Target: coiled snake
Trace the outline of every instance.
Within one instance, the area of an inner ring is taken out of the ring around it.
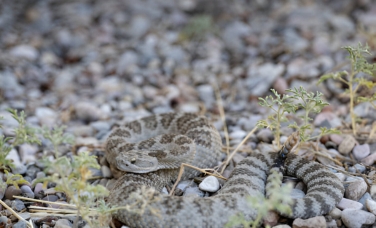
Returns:
[[[181,163],[188,163],[200,168],[214,167],[221,158],[221,140],[218,132],[210,122],[204,117],[189,113],[167,113],[155,115],[128,123],[113,130],[106,142],[106,157],[111,166],[127,172],[122,172],[110,194],[108,201],[111,205],[131,205],[138,207],[142,203],[131,195],[142,190],[152,190],[147,199],[147,205],[143,205],[145,211],[142,215],[134,211],[124,209],[116,211],[113,216],[130,227],[223,227],[234,214],[243,213],[245,220],[254,220],[257,215],[257,211],[249,206],[245,198],[259,193],[265,194],[266,179],[271,168],[281,156],[276,152],[254,153],[237,164],[228,180],[215,196],[202,198],[198,197],[188,197],[168,196],[160,193],[163,187],[175,180]],[[294,176],[302,180],[307,186],[307,193],[304,198],[294,199],[291,218],[308,218],[329,213],[343,197],[344,188],[340,180],[331,172],[321,165],[290,153],[284,160],[284,168],[287,175]],[[184,173],[184,178],[192,177],[198,174],[195,170],[187,169]]]

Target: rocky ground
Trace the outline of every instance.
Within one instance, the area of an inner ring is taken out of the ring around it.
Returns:
[[[321,114],[313,116],[315,127],[327,126],[341,129],[343,135],[323,137],[320,142],[330,151],[328,155],[344,163],[345,172],[368,174],[363,178],[338,172],[338,176],[347,185],[345,197],[329,216],[322,216],[307,220],[284,221],[285,227],[348,227],[375,226],[376,202],[372,199],[376,189],[371,181],[376,157],[376,143],[361,137],[350,137],[349,98],[343,95],[346,86],[331,79],[317,86],[316,81],[325,73],[349,68],[347,53],[341,47],[361,42],[369,44],[371,53],[376,53],[376,2],[369,0],[302,1],[184,0],[162,0],[148,1],[126,0],[93,1],[3,0],[0,7],[0,116],[4,116],[0,133],[11,137],[17,124],[6,109],[26,110],[28,124],[33,127],[67,125],[66,132],[75,136],[76,151],[65,148],[60,156],[71,156],[78,151],[87,149],[86,144],[99,148],[115,125],[156,113],[175,111],[198,112],[207,115],[218,129],[225,145],[225,135],[219,109],[224,108],[231,147],[235,147],[255,126],[257,121],[266,118],[270,110],[258,105],[258,98],[268,95],[271,87],[284,94],[285,89],[302,86],[308,91],[321,92],[329,104]],[[31,184],[35,178],[47,175],[37,161],[49,153],[48,144],[39,145],[25,144],[15,147],[8,156],[16,165],[12,172],[23,176]],[[27,219],[31,216],[27,208],[31,203],[12,198],[16,194],[53,201],[67,200],[51,188],[45,188],[41,184],[31,185],[25,184],[20,190],[11,185],[2,185],[0,191],[2,200]],[[367,136],[376,117],[376,112],[368,102],[355,105],[355,114],[363,120],[359,130]],[[254,149],[262,142],[270,143],[273,139],[272,131],[266,129],[257,131],[242,148],[246,150]],[[103,178],[98,183],[108,187],[113,183],[110,172],[103,159],[103,150],[98,149],[95,153],[103,167],[96,173]],[[3,207],[0,219],[1,228],[11,224],[17,228],[27,226]],[[38,224],[42,227],[73,227],[72,218],[62,219],[57,218]],[[311,153],[308,158],[327,164],[332,160],[320,158]],[[235,155],[235,162],[246,156],[246,151]],[[206,195],[197,188],[191,194]],[[218,104],[217,93],[222,98],[222,106]],[[376,59],[372,55],[368,59],[371,63]],[[273,225],[278,224],[278,218],[274,218]],[[287,137],[291,132],[287,129],[284,133]]]

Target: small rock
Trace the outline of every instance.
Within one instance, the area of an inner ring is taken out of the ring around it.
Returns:
[[[357,145],[354,147],[352,152],[354,156],[358,161],[361,160],[366,157],[370,154],[370,149],[369,144],[364,144],[362,145]]]
[[[34,198],[35,194],[34,196],[34,193],[30,187],[31,186],[26,185],[22,185],[24,186],[21,186],[22,195],[25,197],[30,198]]]
[[[8,186],[7,190],[6,188],[5,197],[6,199],[10,199],[10,200],[14,199],[13,196],[18,196],[22,194],[22,193],[21,189],[14,187],[16,186],[11,185],[9,186]]]
[[[206,194],[197,187],[189,187],[185,189],[183,196],[196,197],[204,197],[205,195]]]
[[[262,96],[271,86],[278,77],[283,73],[285,69],[285,65],[283,64],[278,64],[266,63],[262,65],[251,65],[248,70],[248,77],[246,82],[245,82],[247,87],[253,96]]]
[[[112,178],[112,173],[109,167],[105,166],[101,166],[101,168],[102,176],[106,178]]]
[[[198,92],[198,94],[201,100],[204,101],[205,105],[207,108],[212,106],[215,102],[214,90],[212,86],[207,84],[202,84],[204,85],[197,86],[196,88]]]
[[[350,209],[346,209],[342,211],[342,215],[341,217],[343,222],[347,227],[356,228],[361,228],[363,224],[364,225],[370,225],[374,223],[375,221],[375,215],[371,213],[362,210]]]
[[[6,227],[6,224],[8,224],[8,218],[5,216],[0,216],[0,226],[2,227]],[[9,222],[11,222],[10,219]]]
[[[271,141],[275,138],[274,137],[271,130],[267,128],[264,128],[260,130],[256,135],[257,139],[262,142],[268,143],[273,142]]]
[[[19,45],[11,49],[9,53],[11,55],[18,58],[25,59],[32,61],[36,60],[38,57],[38,51],[33,47],[29,45],[26,45],[22,44],[24,45]]]
[[[329,222],[327,222],[326,227],[329,228],[338,228],[336,221],[333,219]]]
[[[27,169],[25,165],[21,162],[19,155],[15,149],[12,149],[6,157],[6,159],[12,160],[15,167],[12,167],[12,173],[17,174],[23,174],[25,173]]]
[[[372,184],[370,188],[370,194],[373,199],[376,199],[376,185],[374,184]]]
[[[291,226],[284,224],[279,224],[281,225],[274,226],[271,228],[291,228]]]
[[[363,208],[363,205],[360,203],[356,201],[344,198],[342,198],[340,202],[337,205],[338,208],[343,210],[346,209],[352,209],[359,210]]]
[[[185,181],[180,181],[176,188],[181,190],[184,191],[186,191],[184,190],[188,187],[197,187],[197,184],[194,182],[190,180],[183,180]]]
[[[332,218],[337,219],[341,218],[342,211],[335,207],[332,211],[329,212],[329,214]]]
[[[84,102],[80,101],[82,102],[77,102],[75,106],[75,111],[77,118],[83,121],[92,122],[90,121],[95,121],[97,120],[105,117],[101,110],[95,104],[88,102]]]
[[[278,77],[274,82],[272,87],[280,94],[285,94],[286,90],[287,89],[289,88],[287,83],[286,79],[282,78],[283,77]]]
[[[356,169],[357,173],[364,173],[366,169],[366,167],[360,164],[355,164],[353,167]]]
[[[213,176],[208,176],[199,184],[199,188],[204,191],[210,192],[214,192],[218,191],[219,187],[219,182],[217,178]]]
[[[61,219],[57,220],[54,227],[57,228],[71,228],[73,225],[69,220],[65,219]]]
[[[35,115],[38,119],[42,126],[43,125],[44,125],[48,127],[52,127],[52,126],[56,125],[56,120],[57,122],[58,117],[57,113],[52,109],[47,107],[37,107],[35,111]]]
[[[351,200],[358,201],[363,195],[366,191],[367,189],[367,185],[363,179],[358,181],[350,183],[348,187],[346,188],[345,193],[345,197]]]
[[[322,112],[317,115],[314,120],[314,125],[317,126],[321,126],[321,125],[325,120],[329,122],[330,127],[335,128],[341,126],[341,121],[337,116],[335,113],[327,111],[323,112]]]
[[[16,199],[12,201],[11,208],[16,211],[20,211],[24,209],[25,209],[25,205],[24,205],[23,201],[19,200],[20,199]]]
[[[45,190],[43,187],[43,183],[37,183],[35,186],[34,190],[34,194],[36,197],[37,198],[42,198],[44,194],[44,190]]]
[[[20,156],[22,159],[22,163],[26,164],[32,162],[34,162],[36,159],[36,153],[38,150],[38,148],[36,146],[28,144],[23,144],[19,146],[19,152]]]
[[[341,181],[341,182],[345,181],[346,177],[346,175],[342,173],[334,173]]]
[[[243,139],[247,134],[248,133],[242,130],[237,130],[232,132],[229,134],[229,137],[232,139]]]
[[[337,134],[330,134],[329,136],[330,140],[336,144],[337,145],[341,145],[339,144],[343,141],[343,137]]]
[[[362,204],[363,206],[362,210],[367,210],[366,203],[366,202],[368,199],[372,200],[372,197],[371,196],[367,191],[360,199],[358,202]]]
[[[273,226],[277,224],[280,217],[278,213],[274,211],[269,211],[265,217],[264,216],[263,222],[264,220],[264,225],[269,227],[272,226]]]
[[[43,200],[52,202],[56,202],[58,200],[58,196],[54,195],[48,195],[44,197]]]
[[[338,150],[341,154],[346,155],[347,155],[353,150],[354,146],[358,144],[356,140],[350,135],[346,135],[342,142],[340,144],[338,148]]]
[[[13,224],[13,228],[27,228],[28,227],[26,223],[25,222],[21,220],[21,221],[16,222],[18,223]]]
[[[375,163],[376,159],[376,152],[374,153],[373,153],[370,155],[362,159],[361,162],[362,163],[367,166],[369,166]]]
[[[366,207],[368,210],[369,211],[374,214],[376,215],[376,203],[375,201],[371,199],[367,199],[366,202]]]
[[[326,221],[324,216],[316,216],[316,217],[305,219],[298,218],[293,221],[292,227],[295,228],[326,228]]]

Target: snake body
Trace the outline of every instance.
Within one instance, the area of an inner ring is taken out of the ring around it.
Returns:
[[[171,166],[146,173],[123,173],[111,191],[108,201],[111,205],[125,206],[129,205],[130,209],[117,210],[112,216],[131,227],[222,227],[229,222],[230,217],[241,213],[247,221],[255,220],[258,211],[250,207],[246,197],[265,193],[266,180],[270,170],[278,156],[276,152],[264,152],[262,153],[254,153],[237,164],[228,180],[215,196],[202,198],[198,197],[186,197],[168,196],[160,193],[163,187],[170,184],[176,179],[179,169]],[[142,151],[152,157],[165,157],[166,150],[162,148],[164,143],[168,148],[172,144],[179,144],[185,150],[193,150],[186,147],[192,143],[188,140],[176,140],[183,135],[187,136],[195,145],[195,152],[186,162],[201,168],[213,167],[221,157],[221,143],[219,134],[206,118],[194,114],[180,113],[170,113],[155,115],[131,122],[115,129],[110,135],[106,144],[106,157],[112,167],[122,167],[122,159],[115,159],[119,156],[130,157],[136,166],[141,166],[145,165],[144,159],[139,162],[128,155],[128,151],[134,152]],[[292,218],[308,218],[329,213],[343,197],[344,188],[340,180],[331,172],[321,165],[290,153],[285,160],[285,169],[287,174],[301,179],[307,186],[307,193],[304,198],[294,199],[292,207]],[[197,171],[187,169],[185,173],[185,179],[197,175]],[[134,195],[141,194],[147,192],[144,202]],[[162,140],[161,134],[169,134],[169,140]],[[137,211],[137,207],[144,208],[142,214]],[[151,154],[148,150],[152,150]]]

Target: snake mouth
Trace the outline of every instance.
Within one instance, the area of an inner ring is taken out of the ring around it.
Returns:
[[[141,159],[130,159],[130,160],[118,157],[116,160],[117,168],[120,170],[128,172],[139,173],[145,173],[152,172],[158,170],[158,162],[154,159],[149,160]]]

